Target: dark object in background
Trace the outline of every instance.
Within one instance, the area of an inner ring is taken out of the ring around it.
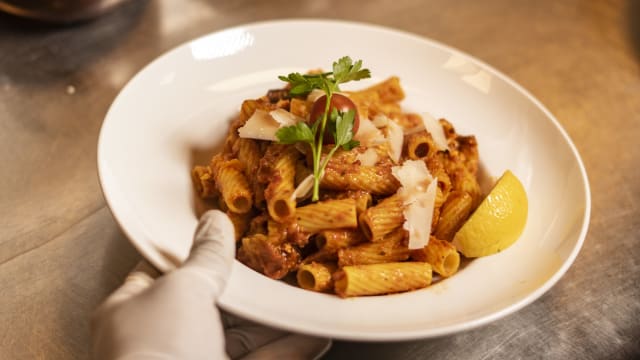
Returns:
[[[111,10],[127,0],[0,0],[0,10],[17,16],[55,23],[61,23],[63,24],[89,20],[97,17]]]

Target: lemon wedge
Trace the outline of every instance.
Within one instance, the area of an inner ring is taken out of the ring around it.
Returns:
[[[512,245],[520,236],[526,223],[528,211],[528,200],[523,185],[511,171],[507,169],[487,196],[455,235],[452,244],[465,256],[471,258],[491,255],[501,251]]]

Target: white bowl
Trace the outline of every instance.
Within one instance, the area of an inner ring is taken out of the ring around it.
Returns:
[[[558,281],[575,259],[586,235],[590,213],[590,197],[586,171],[572,142],[555,118],[527,91],[491,67],[452,48],[418,36],[371,25],[331,21],[290,20],[249,24],[203,36],[164,54],[137,74],[118,95],[104,121],[98,145],[99,175],[104,194],[116,220],[139,251],[161,270],[168,270],[187,256],[197,219],[189,169],[196,163],[205,164],[226,134],[229,123],[244,99],[259,97],[269,89],[283,86],[276,75],[328,66],[344,54],[363,61],[372,72],[374,81],[398,75],[408,96],[403,104],[407,110],[428,112],[451,121],[460,134],[476,134],[483,168],[494,177],[509,169],[523,182],[529,198],[529,219],[521,237],[514,245],[499,254],[474,260],[454,276],[425,289],[402,294],[345,299],[307,291],[267,278],[236,261],[227,288],[217,303],[232,313],[269,325],[298,332],[345,339],[382,341],[432,337],[473,328],[507,315],[534,301]]]

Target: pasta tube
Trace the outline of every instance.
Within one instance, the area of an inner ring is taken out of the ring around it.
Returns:
[[[360,231],[345,229],[337,229],[335,230],[324,230],[318,233],[315,239],[317,248],[321,250],[337,252],[338,249],[353,246],[364,241],[365,240]]]
[[[321,181],[321,187],[325,189],[344,190],[360,190],[368,192],[374,195],[390,195],[396,192],[400,185],[399,181],[391,174],[391,166],[363,166],[351,164],[345,164],[345,166],[340,166],[335,164],[328,164],[325,170],[324,175]]]
[[[301,231],[310,234],[314,234],[322,230],[341,228],[357,228],[356,203],[354,199],[340,199],[338,200],[329,200],[313,203],[296,209],[296,215],[297,223]]]
[[[370,241],[375,242],[382,240],[384,236],[402,225],[404,221],[403,208],[403,201],[397,194],[384,199],[376,205],[369,208],[359,217],[359,224],[364,234]]]
[[[313,104],[312,102],[297,98],[293,97],[290,101],[290,111],[291,113],[300,117],[305,118],[309,115]]]
[[[275,221],[283,222],[293,216],[295,212],[296,203],[293,194],[294,188],[295,168],[298,155],[297,150],[293,147],[278,144],[274,144],[266,151],[268,152],[275,148],[275,159],[271,167],[271,179],[264,191],[268,212]]]
[[[459,267],[460,261],[460,256],[455,247],[447,241],[441,240],[431,235],[428,245],[422,249],[412,250],[411,254],[411,258],[416,261],[424,261],[432,265],[434,271],[444,277],[448,277],[456,273]]]
[[[371,205],[372,201],[372,197],[370,193],[360,190],[351,191],[341,192],[335,194],[330,198],[337,199],[353,198],[356,202],[356,209],[358,216],[362,213]]]
[[[458,230],[468,218],[471,212],[473,199],[467,192],[452,192],[442,207],[439,220],[437,222],[434,234],[437,238],[450,241]]]
[[[395,262],[391,263],[366,265],[346,266],[336,272],[333,277],[335,293],[342,297],[373,295],[379,295],[413,290],[426,287],[431,284],[432,276],[432,266],[425,262]]]
[[[244,138],[238,138],[233,145],[233,151],[236,155],[238,159],[243,164],[245,175],[250,179],[254,173],[255,174],[258,168],[260,160],[262,156],[258,145],[256,140]]]
[[[398,102],[404,99],[405,95],[398,77],[392,76],[385,80],[370,87],[357,91],[349,93],[356,97],[372,97],[377,98],[377,102],[388,103]],[[366,94],[372,93],[377,94],[374,96]]]
[[[205,166],[195,166],[192,171],[192,180],[197,194],[203,199],[212,198],[216,197],[219,194],[217,190],[211,173],[209,167]]]
[[[408,259],[410,254],[407,244],[405,240],[406,232],[403,228],[399,228],[386,236],[382,241],[374,243],[367,242],[359,245],[345,248],[338,250],[338,263],[340,267],[351,265],[382,263],[400,261]]]
[[[304,259],[303,263],[330,261],[338,261],[338,250],[343,248],[350,247],[365,241],[365,239],[361,232],[357,230],[345,229],[337,229],[335,230],[324,230],[319,232],[314,238],[316,247],[318,248],[318,251],[311,254]]]
[[[423,130],[423,131],[418,132],[407,135],[405,140],[407,149],[406,149],[408,158],[416,160],[434,156],[438,150],[432,137],[427,131]]]
[[[297,272],[296,277],[298,285],[304,289],[320,292],[329,291],[333,289],[333,284],[332,275],[337,268],[336,263],[322,263],[312,262],[312,263],[300,265]]]
[[[249,187],[248,181],[242,171],[242,165],[239,160],[235,159],[227,160],[223,159],[222,155],[218,154],[212,158],[210,165],[211,171],[217,188],[221,193],[225,203],[231,211],[242,214],[248,212],[252,206],[252,193]]]

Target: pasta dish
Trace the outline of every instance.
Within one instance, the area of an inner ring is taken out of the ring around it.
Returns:
[[[243,101],[238,115],[231,123],[221,152],[214,155],[209,164],[194,166],[192,176],[197,194],[226,212],[234,225],[237,244],[237,259],[251,268],[273,279],[294,279],[303,289],[336,294],[343,297],[389,294],[428,287],[435,276],[446,278],[455,274],[459,268],[461,255],[452,243],[454,236],[484,198],[478,180],[478,146],[474,135],[459,135],[448,120],[404,111],[400,104],[406,95],[398,77],[392,77],[357,91],[341,91],[339,84],[368,77],[368,71],[346,57],[334,63],[332,72],[312,71],[304,75],[296,73],[281,77],[287,84],[282,89],[268,90],[264,96]]]

